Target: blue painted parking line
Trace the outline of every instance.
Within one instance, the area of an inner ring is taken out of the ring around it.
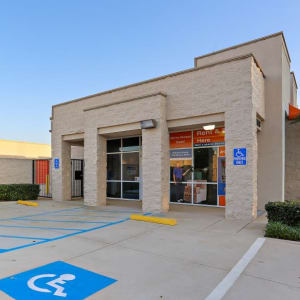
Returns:
[[[4,225],[0,224],[0,228],[22,228],[35,229],[50,230],[67,231],[79,231],[83,229],[74,228],[70,228],[52,227],[34,226],[16,225]]]
[[[139,211],[132,211],[108,210],[98,211],[92,210],[82,207],[77,207],[75,208],[58,210],[32,215],[28,215],[5,219],[0,220],[1,221],[28,222],[53,223],[78,224],[86,225],[90,224],[92,227],[84,229],[78,228],[72,228],[45,226],[35,226],[2,224],[0,222],[0,228],[21,228],[38,229],[46,231],[50,230],[69,231],[69,233],[56,236],[53,238],[41,238],[43,237],[36,238],[34,237],[14,236],[3,235],[3,238],[27,239],[37,240],[34,242],[28,243],[7,249],[0,249],[0,253],[5,253],[17,250],[62,239],[93,231],[115,225],[128,221],[130,218],[123,215],[134,213],[142,213]],[[84,217],[93,220],[93,218],[105,219],[106,218],[114,218],[117,220],[101,221],[71,220],[63,220],[63,217],[68,217],[70,216],[80,218]],[[51,218],[39,219],[35,217],[48,216]],[[80,213],[73,216],[72,212],[76,211]],[[62,219],[50,219],[53,217],[58,217]],[[144,215],[151,215],[151,213],[144,213]],[[85,215],[90,212],[94,215]],[[110,215],[106,217],[107,212]],[[122,216],[116,215],[120,213]],[[84,213],[84,216],[79,214]]]
[[[24,221],[41,222],[47,222],[51,223],[52,222],[57,223],[55,222],[62,223],[80,223],[84,224],[85,223],[90,224],[88,223],[95,224],[105,224],[110,222],[93,221],[89,221],[75,220],[60,220],[42,219],[36,219],[20,218],[22,217],[15,219],[16,221],[21,220],[19,221]]]
[[[35,243],[26,244],[21,246],[19,246],[4,250],[2,253],[9,252],[25,248],[41,244],[49,242],[67,238],[68,237],[70,237],[84,233],[85,233],[97,230],[103,228],[111,226],[122,223],[129,220],[129,218],[127,218],[116,222],[112,222],[101,226],[95,227],[88,229],[86,229],[76,232],[65,235],[60,236],[46,240],[39,241]]]
[[[83,207],[78,207],[70,209],[56,210],[47,212],[36,214],[30,215],[26,215],[26,217],[32,217],[48,215],[59,213],[59,212],[70,211],[81,209],[83,209]],[[0,219],[0,221],[14,220],[15,219],[20,217],[16,217],[12,218]]]
[[[47,241],[50,240],[46,238],[32,237],[23,236],[7,235],[0,235],[0,237],[5,238],[23,239],[38,240],[43,240]]]
[[[103,217],[108,218],[125,218],[125,216],[110,216],[104,215],[106,216],[92,215],[87,215],[89,216],[81,215],[74,215],[66,214],[60,215],[62,214],[58,214],[54,216],[65,217],[72,217],[85,218],[83,217],[90,218],[99,218]]]

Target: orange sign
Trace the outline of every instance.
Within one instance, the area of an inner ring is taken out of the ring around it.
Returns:
[[[186,131],[184,132],[178,132],[170,133],[170,149],[179,148],[191,148],[192,146],[192,132],[190,131]]]
[[[220,148],[219,146],[219,157],[225,157],[225,146],[221,146]]]
[[[225,143],[225,128],[217,128],[213,130],[196,130],[195,129],[193,139],[194,137],[194,146],[198,147],[205,146],[215,146],[224,145]]]

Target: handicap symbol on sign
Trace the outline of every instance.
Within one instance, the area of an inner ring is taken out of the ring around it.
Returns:
[[[244,157],[244,155],[240,148],[239,147],[235,153],[235,156],[238,157]]]
[[[72,274],[65,274],[61,275],[57,278],[46,283],[47,285],[52,287],[55,288],[55,293],[54,291],[53,295],[62,297],[66,297],[68,293],[64,293],[64,287],[60,286],[72,280],[73,280],[77,277],[76,276]],[[39,279],[48,277],[51,278],[58,276],[54,274],[41,274],[43,275],[38,275],[33,277],[29,280],[28,280],[27,284],[29,288],[35,291],[43,293],[51,293],[51,290],[45,288],[41,288],[36,285],[36,281]],[[60,284],[62,284],[61,285],[57,285]]]

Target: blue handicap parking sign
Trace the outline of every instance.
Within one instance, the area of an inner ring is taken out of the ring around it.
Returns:
[[[79,299],[83,299],[95,293],[116,282],[117,280],[83,269],[61,261],[57,261],[37,268],[14,275],[0,280],[0,290],[17,300],[64,299],[70,299],[74,300]]]
[[[234,165],[246,165],[247,161],[247,153],[246,148],[234,148],[233,151],[233,161]]]
[[[59,169],[59,158],[55,158],[54,161],[54,167],[55,169]]]

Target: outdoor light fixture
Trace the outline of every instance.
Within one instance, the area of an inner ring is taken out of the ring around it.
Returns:
[[[215,125],[213,123],[212,125],[209,125],[203,126],[204,131],[205,130],[211,130],[215,129]]]
[[[150,120],[145,120],[140,122],[141,124],[141,129],[146,129],[155,128],[156,126],[156,121],[152,119],[148,119]]]

